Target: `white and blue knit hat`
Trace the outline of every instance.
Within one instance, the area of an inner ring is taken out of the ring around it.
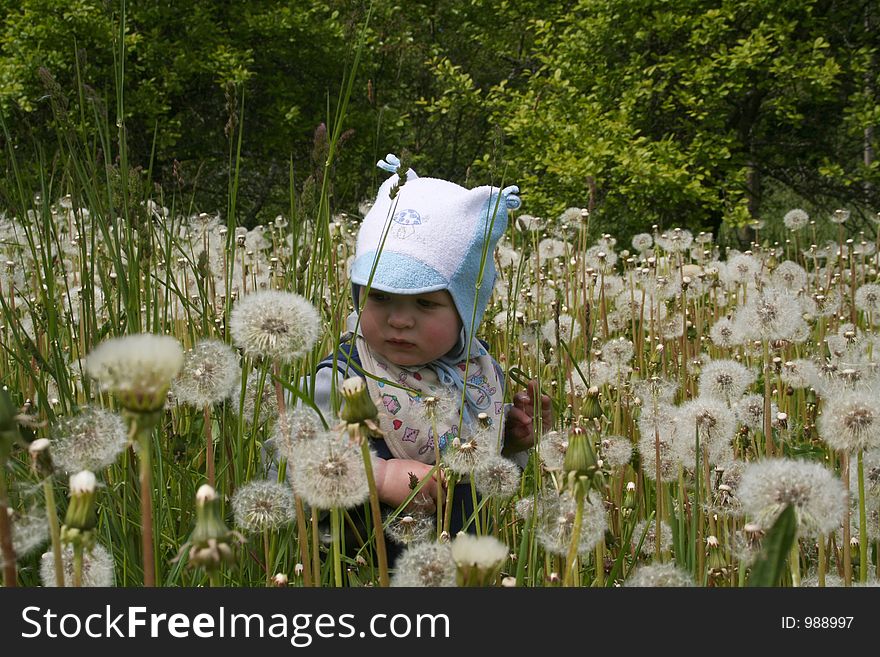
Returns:
[[[390,153],[378,166],[395,174],[381,185],[374,204],[366,216],[360,229],[351,277],[357,299],[359,286],[366,286],[375,265],[370,288],[397,294],[416,294],[449,290],[464,327],[463,346],[470,343],[471,334],[479,325],[489,300],[496,276],[493,253],[499,239],[506,229],[508,210],[517,209],[521,203],[516,185],[503,188],[484,186],[469,189],[441,179],[418,177],[412,169],[407,170],[405,183],[399,186],[393,199],[390,192],[400,183],[398,173],[399,159]],[[482,281],[478,281],[484,250],[486,254]]]

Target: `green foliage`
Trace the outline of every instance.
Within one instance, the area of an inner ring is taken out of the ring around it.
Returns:
[[[770,587],[779,585],[780,579],[785,570],[786,561],[789,557],[797,535],[797,522],[796,511],[792,505],[788,505],[774,523],[765,537],[761,555],[752,568],[748,583],[749,587]]]
[[[569,206],[594,207],[596,231],[613,222],[621,239],[654,223],[718,230],[722,222],[739,229],[756,218],[779,220],[783,200],[822,214],[845,204],[859,221],[880,206],[880,165],[866,156],[866,142],[876,150],[879,117],[876,15],[864,4],[793,0],[575,1],[446,0],[375,5],[332,177],[333,208],[352,210],[375,189],[376,173],[369,164],[389,152],[405,152],[416,171],[472,184],[507,181],[520,183],[527,213],[553,217]],[[288,211],[291,170],[303,219],[315,214],[310,192],[323,175],[320,124],[329,124],[367,7],[363,1],[208,3],[185,0],[173,3],[130,3],[125,7],[124,58],[124,117],[131,165],[152,168],[155,179],[202,211],[223,208],[237,126],[243,128],[238,219],[249,226]],[[13,138],[48,143],[75,129],[86,142],[100,124],[115,125],[117,38],[123,3],[104,0],[3,0],[0,4],[0,109],[12,119]]]

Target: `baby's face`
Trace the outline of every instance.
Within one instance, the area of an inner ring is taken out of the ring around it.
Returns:
[[[374,351],[395,365],[407,367],[425,364],[444,355],[454,347],[460,334],[461,323],[451,295],[445,290],[436,292],[404,296],[371,289],[361,315],[360,324],[365,339]]]

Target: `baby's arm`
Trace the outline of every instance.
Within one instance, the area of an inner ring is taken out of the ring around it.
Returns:
[[[420,481],[428,478],[413,501],[422,500],[421,508],[428,510],[432,509],[438,494],[439,471],[434,471],[433,476],[429,475],[434,466],[410,459],[389,459],[373,458],[373,467],[377,490],[380,501],[395,508],[401,505],[411,493],[410,482],[410,473]],[[430,506],[423,502],[430,501]]]

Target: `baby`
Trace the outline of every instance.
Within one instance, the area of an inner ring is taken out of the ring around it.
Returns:
[[[398,176],[399,159],[390,154],[378,166],[394,173],[382,186],[361,227],[351,276],[355,306],[362,309],[348,318],[349,339],[319,365],[315,374],[315,402],[324,409],[331,410],[339,383],[347,376],[365,376],[371,397],[377,402],[384,439],[372,442],[378,456],[373,465],[380,501],[396,509],[409,497],[414,480],[423,481],[422,491],[434,502],[445,486],[434,467],[436,458],[457,436],[464,440],[479,427],[493,426],[494,450],[510,457],[533,446],[535,408],[540,408],[543,428],[551,428],[551,399],[544,394],[537,405],[537,381],[513,397],[513,404],[504,404],[504,371],[475,336],[496,280],[493,251],[507,224],[507,212],[520,206],[517,187],[498,188],[486,186],[468,189],[444,180],[418,177],[412,169]]]

